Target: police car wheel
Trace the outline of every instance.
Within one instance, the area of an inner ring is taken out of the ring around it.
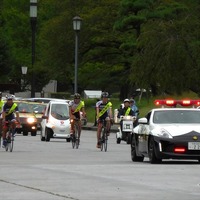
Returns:
[[[143,162],[144,158],[144,156],[137,156],[136,149],[136,141],[134,133],[131,140],[131,157],[133,162]]]
[[[156,156],[155,149],[155,144],[154,139],[155,138],[151,137],[149,143],[149,160],[151,164],[158,163],[159,163],[163,160],[157,158]]]

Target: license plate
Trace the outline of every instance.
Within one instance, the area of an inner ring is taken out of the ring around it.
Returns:
[[[188,150],[200,150],[200,142],[188,142]]]
[[[124,124],[123,127],[123,131],[130,131],[131,132],[133,127],[132,126],[131,124]]]
[[[125,129],[130,129],[130,127],[131,129],[130,124],[126,124],[125,127]]]

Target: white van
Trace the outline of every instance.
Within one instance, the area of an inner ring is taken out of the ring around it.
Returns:
[[[50,141],[51,138],[59,138],[66,139],[67,142],[70,142],[70,130],[71,128],[69,116],[69,108],[68,103],[60,101],[51,101],[47,104],[46,109],[44,115],[42,116],[41,127],[41,141]]]

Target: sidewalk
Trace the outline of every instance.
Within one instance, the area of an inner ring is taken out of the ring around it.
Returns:
[[[88,130],[97,131],[97,126],[94,126],[94,123],[88,122],[87,123],[87,124],[82,126],[83,131],[84,130]],[[115,133],[119,130],[118,129],[119,124],[113,124],[111,127],[111,133]]]

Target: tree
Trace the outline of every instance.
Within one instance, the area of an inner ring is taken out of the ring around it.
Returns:
[[[96,0],[98,1],[90,0],[85,1],[79,0],[42,0],[38,1],[38,15],[36,37],[36,61],[34,65],[34,69],[31,68],[31,32],[29,12],[29,2],[22,0],[0,0],[1,9],[0,20],[1,25],[0,30],[0,65],[4,74],[1,74],[1,81],[6,82],[10,79],[14,82],[19,83],[21,78],[21,65],[28,66],[28,73],[27,78],[31,80],[32,69],[34,70],[36,79],[36,91],[41,91],[42,87],[52,79],[58,80],[59,91],[65,91],[72,92],[74,87],[74,61],[75,35],[72,25],[72,20],[74,16],[79,15],[83,20],[83,24],[79,36],[78,90],[80,93],[85,89],[97,89],[106,90],[110,93],[120,91],[120,98],[123,99],[132,95],[134,89],[139,88],[150,89],[153,94],[159,94],[163,92],[174,93],[178,93],[190,89],[200,94],[199,82],[199,58],[199,32],[200,2],[197,0],[193,1],[163,0]]]
[[[139,84],[147,88],[150,86],[154,95],[162,92],[173,93],[180,93],[186,90],[193,88],[194,79],[193,68],[197,69],[199,64],[196,58],[195,52],[193,52],[194,48],[199,52],[198,46],[195,43],[197,38],[195,39],[197,35],[194,27],[198,27],[196,22],[197,22],[195,15],[198,16],[198,13],[192,14],[191,10],[195,10],[196,3],[191,3],[183,2],[179,3],[175,1],[168,2],[162,1],[153,8],[153,12],[149,14],[149,19],[143,28],[141,36],[138,40],[138,46],[142,50],[134,62],[132,67],[134,79]],[[134,76],[136,71],[139,72],[138,77]],[[138,71],[142,67],[143,70]]]
[[[146,22],[147,18],[148,10],[153,1],[148,0],[122,0],[121,3],[119,11],[119,18],[116,22],[114,28],[124,34],[123,35],[121,42],[122,40],[120,47],[121,50],[123,55],[123,59],[121,60],[123,63],[123,67],[122,71],[124,71],[126,75],[127,76],[123,76],[121,88],[121,99],[126,97],[129,95],[131,96],[133,92],[134,87],[135,89],[137,86],[134,81],[132,74],[130,77],[132,63],[133,63],[137,56],[140,52],[140,50],[137,46],[137,41],[140,36],[141,32],[141,26]],[[137,76],[136,73],[135,76]],[[133,89],[132,88],[133,85]]]
[[[3,36],[4,44],[6,44],[6,48],[9,53],[9,57],[7,60],[9,63],[7,79],[11,79],[13,83],[19,84],[21,76],[21,66],[25,65],[28,66],[30,62],[29,61],[30,57],[29,50],[30,46],[30,42],[29,37],[26,36],[31,32],[27,29],[28,16],[27,13],[29,7],[28,6],[25,2],[27,2],[25,0],[21,0],[20,2],[16,0],[5,0],[3,1],[2,2],[2,11],[1,13],[3,24],[1,31],[1,32]]]
[[[108,88],[107,80],[111,79],[115,66],[117,62],[115,58],[117,49],[118,47],[115,41],[116,37],[113,33],[112,29],[114,18],[116,17],[116,13],[118,0],[106,1],[75,1],[53,1],[49,2],[43,0],[43,9],[41,12],[46,20],[42,27],[40,34],[40,40],[45,48],[41,49],[41,65],[48,70],[49,76],[59,79],[60,82],[65,83],[65,90],[73,91],[74,73],[74,50],[75,34],[72,25],[72,19],[78,13],[83,20],[83,25],[79,34],[79,54],[78,77],[78,89],[80,93],[83,89],[106,89],[112,91],[112,87]],[[53,16],[44,10],[47,9],[52,11],[56,10]],[[95,82],[93,80],[95,76]]]
[[[129,58],[130,74],[129,84],[137,85],[138,87],[143,88],[150,89],[154,95],[155,95],[161,92],[172,92],[180,93],[185,90],[193,88],[191,81],[194,83],[194,79],[190,76],[192,72],[191,67],[188,71],[190,65],[197,66],[197,59],[195,58],[193,33],[197,36],[195,32],[187,31],[193,26],[194,28],[197,24],[194,15],[199,16],[196,11],[193,16],[190,14],[192,9],[197,10],[197,2],[186,2],[188,1],[180,2],[175,0],[167,1],[163,0],[161,1],[155,0],[149,1],[133,0],[135,1],[123,0],[121,6],[121,20],[116,23],[116,28],[121,31],[126,35],[125,39],[121,46],[129,51],[124,51]],[[194,22],[194,26],[190,24],[192,20]],[[195,45],[195,50],[199,46]],[[193,46],[192,47],[190,42],[192,42]],[[189,41],[191,38],[193,41]]]

